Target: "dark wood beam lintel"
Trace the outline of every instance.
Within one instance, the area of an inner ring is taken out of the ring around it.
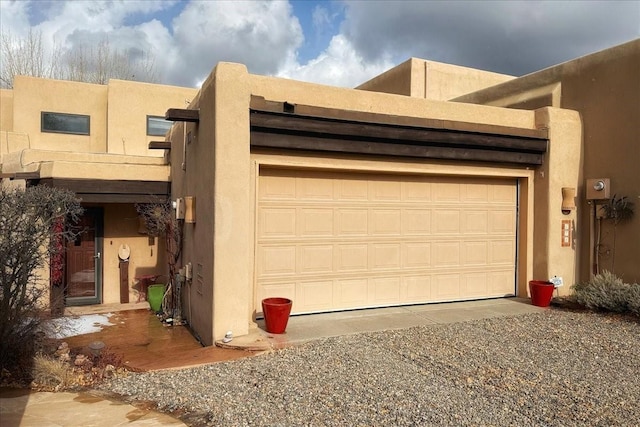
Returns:
[[[199,122],[199,109],[187,109],[171,108],[166,111],[165,115],[165,119],[170,121],[193,122]]]
[[[425,145],[417,145],[382,142],[345,140],[337,139],[327,139],[308,136],[252,132],[250,145],[254,148],[272,148],[292,150],[303,150],[321,152],[333,152],[346,154],[379,155],[399,157],[426,158],[448,160],[505,163],[524,165],[541,165],[543,160],[543,153],[529,153],[498,150],[488,150],[479,148],[471,149],[453,149],[449,147],[444,147]]]
[[[332,138],[356,140],[366,140],[393,143],[416,144],[430,143],[457,148],[497,148],[502,150],[521,151],[535,153],[545,153],[547,148],[547,140],[529,137],[496,135],[477,132],[455,131],[373,123],[364,123],[341,121],[333,119],[303,117],[288,115],[273,115],[254,112],[251,117],[251,131],[281,133],[296,135],[316,136],[328,139]]]
[[[40,174],[39,170],[34,172],[22,172],[4,173],[0,174],[0,178],[7,178],[11,180],[18,179],[18,180],[22,179],[27,180],[36,180],[40,178]]]
[[[171,148],[171,142],[169,141],[151,141],[148,146],[149,149],[166,149],[170,150]]]
[[[81,193],[76,196],[84,203],[155,203],[162,202],[168,198],[168,195],[164,194],[103,194]]]
[[[134,196],[145,195],[159,195],[166,196],[170,194],[170,183],[162,181],[135,181],[113,180],[93,180],[71,179],[47,178],[41,179],[39,184],[54,187],[66,188],[79,195],[85,194],[106,195],[130,195]]]

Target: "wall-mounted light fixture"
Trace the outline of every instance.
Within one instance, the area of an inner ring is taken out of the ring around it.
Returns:
[[[185,216],[185,206],[184,199],[182,198],[177,198],[173,203],[176,212],[175,213],[176,220],[184,220]]]
[[[586,200],[604,200],[610,198],[610,179],[606,178],[598,178],[594,179],[586,179]]]
[[[564,215],[569,215],[576,207],[575,201],[576,189],[572,187],[564,187],[560,190],[562,190],[562,201],[561,210]]]
[[[184,196],[185,208],[185,214],[184,219],[186,223],[194,224],[196,221],[196,200],[195,196]]]

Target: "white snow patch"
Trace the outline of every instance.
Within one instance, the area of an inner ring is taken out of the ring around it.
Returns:
[[[97,332],[101,331],[104,326],[115,325],[108,320],[114,314],[110,313],[104,314],[94,314],[71,317],[67,317],[52,319],[50,323],[50,327],[47,335],[51,338],[61,339],[69,337]]]

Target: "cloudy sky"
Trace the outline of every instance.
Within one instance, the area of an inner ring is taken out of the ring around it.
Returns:
[[[45,42],[69,48],[78,44],[107,38],[110,46],[124,52],[145,52],[154,56],[161,83],[197,88],[218,61],[243,62],[251,73],[278,76],[351,88],[411,57],[416,57],[519,76],[640,37],[640,1],[403,1],[359,0],[309,1],[232,1],[210,0],[172,1],[159,0],[89,1],[0,0],[0,31],[23,37],[31,28],[42,32]]]

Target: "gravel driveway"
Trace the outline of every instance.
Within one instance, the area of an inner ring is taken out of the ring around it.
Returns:
[[[600,314],[551,310],[540,313],[330,338],[260,356],[183,370],[133,374],[104,385],[103,389],[127,396],[127,400],[154,401],[163,411],[178,411],[188,425],[240,426],[420,426],[432,425],[455,426],[481,425],[510,426],[640,426],[640,322],[634,319]]]

